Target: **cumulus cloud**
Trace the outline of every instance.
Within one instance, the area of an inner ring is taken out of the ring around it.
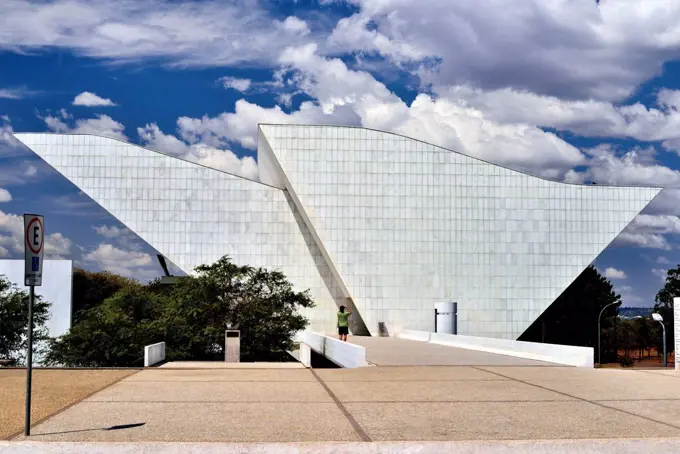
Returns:
[[[671,245],[668,241],[666,235],[670,234],[675,235],[680,234],[680,217],[672,215],[652,215],[642,214],[637,216],[625,230],[616,238],[616,243],[620,244],[633,245],[645,248],[668,250],[672,249]]]
[[[223,87],[228,89],[230,88],[241,92],[245,92],[250,88],[251,84],[251,80],[249,79],[236,78],[234,77],[226,76],[219,79],[219,81],[223,86]]]
[[[603,273],[604,277],[605,277],[609,279],[626,279],[627,277],[625,272],[612,267],[610,267],[605,269]]]
[[[257,164],[253,157],[247,156],[240,158],[230,150],[217,148],[200,142],[188,143],[183,141],[172,135],[164,134],[156,124],[149,124],[142,128],[138,128],[138,133],[142,142],[150,147],[174,156],[236,175],[253,180],[257,180]]]
[[[42,119],[51,131],[61,133],[84,134],[90,134],[103,136],[126,141],[127,139],[124,133],[124,125],[114,120],[109,115],[98,115],[94,118],[84,119],[78,119],[73,122],[70,116],[65,111],[57,115],[48,115]]]
[[[111,99],[105,98],[100,97],[94,93],[89,92],[85,91],[77,95],[74,99],[72,103],[74,105],[79,106],[96,107],[114,106],[116,105]]]
[[[96,233],[106,238],[117,238],[131,233],[129,229],[125,228],[121,228],[116,226],[99,225],[97,226],[92,226]]]
[[[6,251],[5,256],[16,257],[24,256],[24,225],[23,216],[0,211],[0,246]],[[45,258],[61,258],[70,255],[73,244],[71,240],[58,232],[45,235]]]
[[[377,53],[398,64],[419,63],[423,82],[438,85],[472,84],[485,89],[512,87],[564,98],[619,100],[628,97],[639,84],[661,71],[664,61],[680,56],[680,4],[659,0],[632,2],[581,0],[526,0],[519,9],[515,0],[485,0],[474,2],[452,2],[448,0],[430,0],[425,9],[420,3],[401,0],[350,0],[360,9],[355,15],[341,20],[329,38],[329,50],[341,53],[350,51]]]
[[[8,202],[12,200],[12,197],[9,191],[3,188],[0,188],[0,203],[4,202]]]
[[[586,157],[577,149],[553,134],[527,124],[515,125],[500,124],[486,117],[482,111],[447,99],[435,98],[425,94],[418,95],[409,106],[368,72],[352,70],[341,60],[319,56],[315,44],[310,45],[287,49],[279,59],[288,72],[287,79],[295,84],[296,88],[315,100],[302,102],[298,110],[288,113],[277,106],[265,108],[244,100],[237,101],[234,112],[211,117],[194,118],[182,117],[178,120],[179,135],[187,141],[200,141],[216,146],[235,140],[247,148],[256,148],[257,123],[313,123],[358,125],[400,133],[500,164],[559,179],[575,166],[585,163]]]
[[[100,269],[124,276],[140,280],[148,280],[160,274],[149,268],[152,263],[152,256],[144,252],[124,250],[111,244],[101,243],[97,248],[83,255],[83,260],[87,263]]]

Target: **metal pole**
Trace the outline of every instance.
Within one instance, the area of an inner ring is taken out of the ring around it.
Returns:
[[[601,317],[605,309],[610,306],[618,303],[618,300],[617,302],[611,303],[602,308],[602,309],[599,314],[598,319],[598,336],[597,340],[598,354],[598,364],[601,364],[601,342],[600,344],[601,338]]]
[[[434,330],[434,332],[437,333],[437,321],[438,311],[435,307],[434,311],[435,315]]]
[[[458,326],[457,311],[458,303],[454,301],[453,306],[453,334],[456,335],[457,335],[457,324]]]
[[[34,294],[34,287],[32,284],[29,288],[28,326],[27,341],[28,342],[26,363],[27,369],[26,397],[25,424],[25,435],[30,436],[31,408],[31,398],[32,376],[32,358],[33,336],[33,316]]]
[[[663,344],[664,364],[664,368],[668,367],[667,366],[667,358],[666,341],[666,337],[665,326],[663,322],[660,322],[662,326],[663,332]]]

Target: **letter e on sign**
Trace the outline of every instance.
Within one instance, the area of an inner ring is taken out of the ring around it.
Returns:
[[[44,219],[42,215],[24,214],[25,240],[25,285],[30,286],[40,286],[42,282],[42,275],[44,248]]]

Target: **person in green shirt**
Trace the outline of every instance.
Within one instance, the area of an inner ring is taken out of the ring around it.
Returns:
[[[346,342],[349,330],[348,325],[348,318],[351,314],[351,311],[343,305],[339,309],[337,316],[339,339]]]

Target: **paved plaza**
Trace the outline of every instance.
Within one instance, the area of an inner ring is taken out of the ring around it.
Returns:
[[[680,437],[680,376],[673,373],[623,370],[604,370],[535,366],[492,366],[397,366],[354,369],[188,369],[159,368],[143,370],[92,396],[33,428],[31,441],[130,442],[354,442],[535,440]]]

